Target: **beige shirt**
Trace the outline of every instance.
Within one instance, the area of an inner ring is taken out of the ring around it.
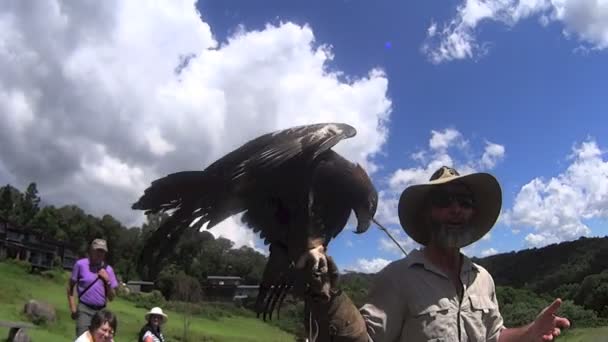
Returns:
[[[391,263],[378,273],[375,283],[370,292],[367,303],[359,310],[366,321],[369,339],[374,342],[403,341],[413,342],[424,341],[456,341],[465,342],[498,341],[499,334],[504,325],[499,309],[492,277],[485,269],[464,256],[460,278],[463,285],[463,299],[459,298],[455,287],[446,274],[440,270],[426,259],[422,251],[414,250],[405,258]]]

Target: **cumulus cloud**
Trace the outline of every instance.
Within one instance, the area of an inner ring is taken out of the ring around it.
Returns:
[[[431,131],[431,137],[429,141],[429,148],[415,153],[411,157],[414,162],[415,166],[396,170],[391,176],[388,181],[390,188],[394,191],[400,191],[409,185],[427,182],[431,175],[439,168],[444,165],[454,167],[462,174],[466,174],[482,170],[487,170],[492,169],[503,159],[505,151],[504,146],[487,141],[486,140],[483,154],[477,158],[470,150],[471,148],[469,141],[465,139],[460,132],[454,129],[446,129],[442,131]]]
[[[484,167],[488,169],[492,169],[500,159],[501,160],[504,158],[505,148],[501,145],[493,143],[487,143],[485,150],[481,158],[481,163]]]
[[[563,33],[566,38],[573,37],[581,42],[583,48],[600,50],[608,47],[608,5],[607,1],[587,0],[465,0],[457,7],[457,15],[442,26],[432,21],[427,31],[427,39],[422,48],[423,51],[434,64],[457,59],[480,58],[487,54],[489,49],[489,42],[478,42],[476,35],[476,28],[484,21],[495,21],[512,27],[517,24],[520,20],[532,17],[537,17],[540,24],[544,27],[555,21],[563,26]]]
[[[488,248],[490,249],[486,249],[481,252],[481,256],[484,257],[485,257],[497,254],[498,252],[497,250],[493,248]]]
[[[58,1],[5,1],[0,4],[0,114],[0,180],[22,188],[36,180],[43,199],[55,205],[75,203],[94,215],[110,213],[128,225],[139,223],[144,215],[129,208],[152,180],[175,171],[201,169],[246,141],[269,131],[307,123],[334,121],[348,122],[357,128],[358,135],[339,144],[337,150],[354,161],[361,162],[371,173],[377,168],[372,159],[382,148],[387,138],[391,101],[387,97],[388,80],[381,70],[374,69],[361,77],[327,71],[333,57],[330,47],[316,43],[312,27],[286,23],[270,25],[259,31],[240,30],[222,44],[215,39],[203,13],[197,13],[194,0],[178,0],[165,2],[131,1],[64,2]],[[227,221],[212,230],[245,245],[251,245],[251,238],[236,221]]]
[[[505,213],[505,223],[512,227],[514,231],[520,232],[530,228],[534,230],[526,235],[525,240],[528,246],[539,247],[549,244],[570,240],[591,234],[591,230],[584,222],[589,218],[608,218],[608,161],[603,158],[603,154],[596,142],[591,139],[573,147],[571,158],[572,162],[565,171],[549,179],[535,178],[523,186],[515,198],[513,207]]]
[[[355,265],[351,266],[348,271],[353,271],[365,273],[376,273],[383,269],[387,265],[391,262],[390,261],[382,258],[367,259],[361,258],[356,261]]]

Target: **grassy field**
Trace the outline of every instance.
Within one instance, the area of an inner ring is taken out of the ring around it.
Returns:
[[[557,341],[564,342],[608,342],[608,327],[601,327],[599,328],[575,329],[568,332],[564,336],[560,337]]]
[[[65,282],[67,278],[67,273],[62,275],[60,279],[50,279],[37,275],[28,274],[23,268],[13,264],[0,262],[0,320],[17,321],[27,321],[22,312],[24,304],[30,299],[35,299],[47,302],[55,306],[57,311],[58,319],[55,323],[29,330],[29,334],[34,341],[57,342],[74,341],[74,322],[70,319],[65,292]],[[189,320],[189,341],[295,341],[294,337],[275,327],[269,325],[258,319],[247,317],[233,317],[215,320],[193,317]],[[136,307],[131,302],[118,298],[109,304],[108,308],[117,314],[119,321],[115,341],[135,341],[138,332],[144,322],[145,309]],[[169,316],[169,320],[165,327],[165,335],[169,337],[171,341],[183,341],[184,323],[184,315],[176,312],[166,311]],[[0,327],[0,340],[5,339],[8,334],[8,329]]]

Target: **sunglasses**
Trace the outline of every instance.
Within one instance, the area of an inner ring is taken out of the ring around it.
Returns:
[[[446,208],[450,206],[454,203],[456,203],[464,208],[473,208],[475,203],[472,196],[464,194],[459,194],[444,192],[436,192],[431,195],[431,204],[436,207],[441,208]]]

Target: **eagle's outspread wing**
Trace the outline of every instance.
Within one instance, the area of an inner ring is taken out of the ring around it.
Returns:
[[[174,173],[154,181],[132,208],[152,213],[172,211],[172,215],[148,238],[140,257],[139,267],[148,266],[148,277],[156,277],[160,263],[175,246],[186,229],[190,227],[198,229],[207,223],[207,230],[231,216],[243,212],[242,221],[261,236],[266,244],[270,244],[270,255],[264,272],[257,303],[258,312],[272,313],[275,303],[280,303],[291,286],[301,286],[304,281],[297,281],[302,274],[294,269],[312,263],[315,272],[323,267],[325,249],[331,239],[339,234],[347,223],[350,213],[354,211],[358,221],[356,232],[361,233],[367,230],[376,211],[378,194],[369,177],[362,167],[347,160],[330,149],[342,140],[355,136],[357,131],[351,126],[343,123],[322,123],[294,127],[262,135],[248,142],[217,160],[202,171],[186,171]]]
[[[217,160],[202,171],[186,171],[173,173],[152,182],[138,201],[131,207],[150,213],[173,211],[172,216],[148,239],[142,257],[152,264],[156,264],[174,247],[183,231],[190,226],[198,228],[208,222],[208,229],[233,215],[251,209],[256,210],[263,206],[266,211],[259,209],[268,217],[270,208],[278,215],[290,216],[290,208],[282,208],[296,203],[284,203],[286,199],[295,198],[308,187],[306,176],[310,179],[311,168],[315,159],[343,139],[349,138],[355,135],[356,131],[352,126],[341,123],[321,123],[294,127],[265,134],[248,142]],[[281,220],[273,216],[252,227],[264,237],[277,235],[277,230],[281,228]],[[276,224],[268,223],[269,219]]]

